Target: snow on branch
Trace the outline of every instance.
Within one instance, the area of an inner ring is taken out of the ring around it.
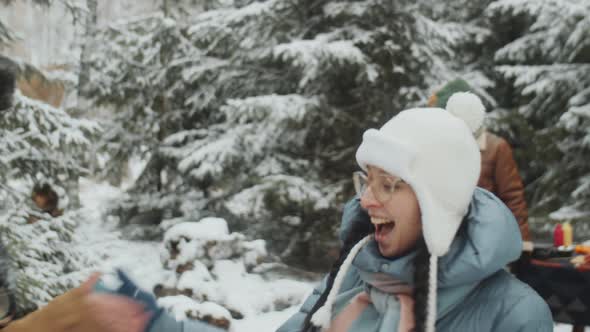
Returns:
[[[295,67],[303,68],[304,73],[298,86],[303,87],[310,81],[314,80],[326,71],[330,69],[337,70],[337,68],[360,68],[367,80],[372,82],[376,80],[378,75],[375,65],[371,64],[362,51],[357,47],[353,41],[347,40],[330,40],[329,35],[318,35],[314,40],[296,40],[291,42],[278,45],[273,49],[273,57],[282,61],[289,62]]]

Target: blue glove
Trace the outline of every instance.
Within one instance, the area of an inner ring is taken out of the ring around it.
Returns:
[[[110,289],[100,280],[95,284],[94,289],[97,292],[111,294],[128,297],[129,298],[144,305],[146,311],[152,314],[145,331],[150,331],[150,329],[156,320],[163,314],[164,310],[163,308],[158,307],[155,297],[150,293],[143,290],[136,285],[124,272],[117,268],[117,277],[121,282],[121,286],[117,289]]]
[[[158,307],[155,297],[150,293],[142,290],[122,271],[117,268],[117,275],[122,284],[119,288],[114,290],[109,288],[100,280],[95,284],[94,291],[123,296],[130,298],[144,305],[147,311],[152,313],[149,323],[146,327],[145,332],[227,332],[224,330],[200,321],[177,321],[171,316],[166,313],[163,309]]]
[[[155,311],[159,310],[156,299],[151,293],[144,291],[137,286],[121,269],[117,269],[117,275],[122,284],[117,291],[118,294],[130,297],[140,302],[145,305],[148,311]]]

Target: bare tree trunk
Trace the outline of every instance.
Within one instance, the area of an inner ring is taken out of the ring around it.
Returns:
[[[87,85],[89,81],[90,68],[89,57],[94,50],[93,43],[93,39],[95,35],[97,24],[97,0],[86,0],[88,11],[86,18],[84,40],[80,57],[80,68],[78,86],[78,106],[81,106],[80,102],[87,97],[86,92]]]
[[[169,4],[168,0],[162,0],[162,7],[161,7],[165,17],[168,17],[170,13],[169,12]]]
[[[86,0],[88,12],[86,17],[82,48],[80,56],[80,68],[78,80],[77,95],[77,106],[79,110],[86,112],[88,95],[87,94],[87,86],[90,79],[90,65],[89,58],[94,49],[93,44],[97,26],[97,4],[98,0]],[[95,142],[91,147],[91,151],[89,163],[90,173],[94,175],[98,167],[98,163]]]

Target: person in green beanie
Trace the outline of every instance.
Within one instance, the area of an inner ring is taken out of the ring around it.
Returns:
[[[478,186],[488,190],[500,198],[510,209],[519,223],[522,239],[526,241],[530,239],[529,233],[527,205],[524,193],[524,186],[510,145],[505,139],[487,131],[484,126],[485,108],[479,99],[474,101],[468,112],[457,112],[453,109],[465,110],[465,107],[454,107],[451,95],[460,92],[473,92],[473,88],[464,80],[459,78],[451,81],[446,84],[429,98],[427,106],[444,108],[465,121],[477,140],[481,154],[481,171]]]
[[[432,94],[428,101],[428,106],[433,107],[439,107],[444,109],[446,107],[448,100],[451,96],[453,94],[457,92],[473,92],[473,90],[465,80],[461,79],[456,79],[445,84],[440,90],[439,89],[436,93]]]

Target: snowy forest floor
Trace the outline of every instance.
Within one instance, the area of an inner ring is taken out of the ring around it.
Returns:
[[[144,289],[151,291],[156,283],[161,280],[164,270],[159,256],[161,243],[150,241],[130,241],[122,238],[119,231],[115,229],[114,225],[109,225],[101,220],[106,201],[120,195],[122,191],[118,188],[105,184],[99,184],[83,178],[80,183],[80,197],[83,208],[90,222],[79,227],[80,235],[84,240],[84,251],[90,252],[100,256],[102,262],[98,270],[105,273],[111,272],[116,268],[122,268]],[[271,312],[238,320],[232,322],[232,332],[263,331],[274,331],[280,324],[297,311],[298,305],[281,311]],[[259,294],[252,291],[250,300],[254,302]],[[310,283],[309,289],[311,293],[312,286]]]
[[[87,179],[82,179],[80,183],[80,198],[84,211],[90,222],[79,227],[80,235],[84,240],[84,250],[100,256],[102,262],[98,270],[105,273],[112,272],[114,268],[123,268],[143,289],[152,290],[154,285],[161,280],[164,270],[159,256],[161,243],[152,241],[132,241],[123,239],[114,225],[110,225],[102,220],[103,213],[107,200],[115,198],[122,193],[121,189],[102,183],[96,183]],[[266,313],[232,322],[232,332],[240,332],[257,331],[262,332],[273,331],[299,308],[295,306],[284,310]],[[565,324],[556,324],[553,332],[570,332],[573,327]],[[252,301],[256,301],[258,293],[252,292]],[[590,328],[586,328],[585,332],[590,332]],[[309,292],[313,286],[310,284]]]

